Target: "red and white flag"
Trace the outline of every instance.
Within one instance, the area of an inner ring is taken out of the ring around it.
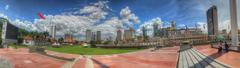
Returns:
[[[38,12],[38,15],[40,19],[45,19],[45,18],[41,12]]]

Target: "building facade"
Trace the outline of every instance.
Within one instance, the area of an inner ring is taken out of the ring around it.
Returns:
[[[173,21],[171,23],[171,29],[174,30],[176,29],[176,23],[177,22]]]
[[[129,40],[133,40],[135,35],[134,34],[134,29],[130,27],[129,26],[129,30],[124,30],[124,40],[128,41]]]
[[[145,39],[147,38],[147,29],[144,27],[142,27],[142,32],[144,40]]]
[[[64,37],[64,42],[67,43],[74,43],[73,36],[74,35],[69,34],[65,34]]]
[[[101,31],[97,31],[97,41],[101,41]]]
[[[118,30],[117,33],[116,41],[120,41],[123,40],[122,37],[123,39],[122,35],[122,31],[120,30]]]
[[[86,37],[85,35],[86,39],[85,41],[88,42],[90,42],[92,37],[92,33],[91,30],[87,29],[89,30],[86,30]]]
[[[55,39],[56,35],[56,26],[54,25],[53,24],[50,28],[49,35],[50,33],[51,38]]]
[[[207,19],[208,31],[208,35],[216,35],[218,32],[218,21],[217,8],[216,6],[214,6],[210,7],[207,11]]]
[[[92,33],[91,40],[92,41],[96,41],[97,40],[96,37],[96,32],[92,32],[91,35]]]
[[[158,23],[154,23],[153,26],[153,33],[154,37],[160,36],[159,35],[159,29],[158,28],[159,24]]]

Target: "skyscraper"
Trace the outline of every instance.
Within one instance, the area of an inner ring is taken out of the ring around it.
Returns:
[[[135,33],[134,35],[135,31],[133,28],[133,27],[129,27],[131,38],[135,38]]]
[[[159,35],[158,32],[159,34],[159,29],[158,28],[159,24],[158,23],[154,23],[153,26],[153,31],[154,37],[158,36]]]
[[[131,32],[130,30],[129,30],[124,30],[124,39],[127,40],[131,39],[131,35],[132,37]]]
[[[49,31],[51,38],[53,38],[54,39],[56,35],[56,26],[54,25],[53,24],[50,28],[50,33]]]
[[[176,28],[176,23],[177,22],[173,21],[171,23],[171,27],[174,31]]]
[[[92,37],[92,33],[91,30],[87,29],[86,32],[86,42],[90,42]]]
[[[122,39],[122,31],[119,29],[117,32],[117,36],[116,41],[121,41]]]
[[[92,32],[91,41],[96,41],[97,40],[96,37],[96,32]]]
[[[97,41],[101,41],[101,31],[97,31]]]
[[[146,28],[145,27],[142,27],[142,33],[145,39],[146,35],[147,37]]]
[[[208,35],[216,35],[218,32],[218,20],[217,11],[217,7],[215,6],[210,7],[207,11],[207,17],[208,31]]]
[[[124,30],[124,39],[127,40],[132,40],[134,37],[134,29],[131,27],[129,27],[129,30]]]

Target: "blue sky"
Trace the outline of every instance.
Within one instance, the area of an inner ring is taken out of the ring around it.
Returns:
[[[111,14],[114,15],[119,15],[120,10],[125,7],[128,6],[135,15],[137,15],[141,22],[142,24],[146,21],[156,17],[160,17],[163,21],[168,22],[174,20],[179,24],[185,24],[191,26],[198,22],[205,22],[206,20],[205,11],[209,8],[210,4],[208,0],[157,0],[147,0],[149,1],[143,0],[110,0],[108,4],[111,9],[112,9]],[[49,14],[54,15],[56,15],[61,13],[76,10],[73,8],[80,8],[91,3],[99,1],[97,0],[1,0],[0,3],[1,3],[0,7],[1,11],[0,12],[6,15],[11,19],[19,19],[32,21],[37,18],[38,18],[36,13],[41,12],[47,15]],[[9,6],[8,10],[4,10],[5,6],[7,5]],[[134,26],[137,27],[138,25]]]
[[[207,9],[211,7],[212,4],[219,6],[222,2],[215,0],[146,0],[90,0],[0,0],[0,16],[6,17],[17,26],[22,27],[26,29],[34,29],[38,30],[39,28],[42,30],[47,30],[46,24],[47,26],[51,22],[59,26],[57,34],[72,33],[83,34],[86,29],[100,30],[104,32],[110,32],[114,33],[114,31],[118,30],[120,26],[124,26],[128,25],[132,26],[136,31],[141,29],[138,27],[145,25],[145,24],[154,22],[157,19],[161,21],[161,23],[167,24],[172,21],[176,21],[178,27],[182,27],[186,25],[190,27],[195,27],[195,24],[200,24],[198,23],[205,24],[206,22],[206,13]],[[223,20],[222,18],[227,12],[223,11],[226,9],[223,7],[219,7],[220,13],[219,12],[221,20]],[[41,11],[48,20],[39,20],[37,13]],[[77,26],[82,23],[85,26]],[[137,23],[133,22],[135,19]],[[99,5],[93,5],[97,3]],[[125,18],[124,16],[125,13]],[[112,29],[114,30],[109,30]]]

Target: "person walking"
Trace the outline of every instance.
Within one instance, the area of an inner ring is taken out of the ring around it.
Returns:
[[[221,53],[222,51],[222,43],[221,40],[218,46],[218,53]]]
[[[229,51],[229,47],[226,41],[225,40],[224,46],[227,53]]]

